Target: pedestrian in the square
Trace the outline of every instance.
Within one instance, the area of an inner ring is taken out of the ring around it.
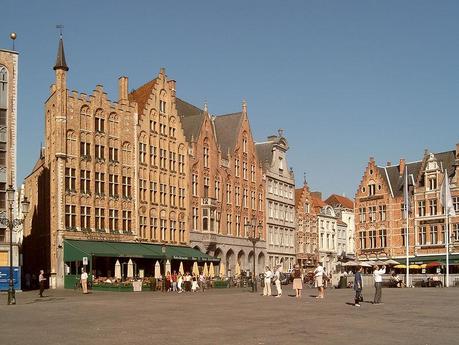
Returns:
[[[268,266],[266,266],[264,274],[264,283],[263,296],[271,296],[271,280],[273,276],[273,274],[271,270]]]
[[[324,269],[321,263],[322,262],[318,262],[315,271],[314,269],[315,286],[318,290],[319,293],[317,297],[316,298],[324,299],[324,288],[323,283]]]
[[[281,277],[281,274],[283,270],[281,264],[279,264],[274,275],[275,277],[275,283],[277,291],[277,296],[275,297],[281,297],[282,295]]]
[[[204,292],[207,284],[206,278],[203,273],[202,271],[201,274],[199,276],[199,285],[201,289],[202,292]]]
[[[45,285],[46,279],[44,274],[44,270],[40,270],[39,279],[39,296],[42,297],[43,297],[43,293],[45,289]]]
[[[182,285],[183,281],[183,277],[181,273],[179,271],[177,278],[177,285],[178,293],[182,293],[183,292]]]
[[[376,264],[373,268],[373,275],[375,286],[375,290],[374,303],[375,305],[383,303],[381,302],[382,296],[382,275],[385,274],[386,270],[386,266],[384,264],[380,270]]]
[[[301,298],[302,294],[303,282],[303,275],[301,270],[298,264],[296,264],[292,273],[293,277],[293,290],[294,288],[296,294],[296,298]]]
[[[362,273],[362,268],[363,267],[359,266],[355,274],[354,282],[355,298],[355,302],[354,306],[359,307],[360,307],[360,302],[363,300],[362,295],[362,289],[363,285],[362,276],[361,271]]]
[[[81,285],[83,290],[83,293],[86,294],[88,293],[88,288],[87,290],[88,284],[88,275],[85,270],[86,269],[82,268],[82,272],[80,278]]]
[[[172,291],[175,292],[177,291],[177,275],[176,271],[173,271],[172,278]]]

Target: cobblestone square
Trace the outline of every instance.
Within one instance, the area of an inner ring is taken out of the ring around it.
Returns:
[[[367,302],[359,308],[352,306],[353,290],[326,290],[326,299],[315,300],[315,290],[305,288],[302,300],[292,297],[293,292],[288,286],[281,298],[265,297],[239,289],[216,289],[200,293],[177,294],[154,292],[131,293],[97,292],[85,295],[73,290],[47,290],[44,298],[39,299],[36,291],[17,293],[18,305],[7,307],[5,293],[0,296],[5,303],[0,304],[1,345],[12,345],[46,344],[55,345],[94,344],[102,345],[133,344],[239,344],[243,345],[262,344],[393,344],[434,345],[458,343],[457,321],[459,289],[424,288],[414,289],[383,289],[383,304],[377,306]],[[364,293],[365,301],[371,300],[374,290],[368,288]]]

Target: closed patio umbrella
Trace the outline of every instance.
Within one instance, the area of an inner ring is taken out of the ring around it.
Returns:
[[[129,259],[128,264],[127,277],[129,278],[133,278],[134,274],[134,267],[133,263],[131,259]]]
[[[167,260],[166,263],[166,272],[171,272],[171,264],[169,260]]]
[[[199,271],[198,264],[197,262],[194,262],[193,266],[192,273],[196,275],[199,275]]]
[[[160,265],[159,261],[156,261],[154,273],[154,277],[157,279],[161,277],[161,272]]]
[[[220,276],[222,279],[225,275],[226,277],[226,268],[224,263],[222,261],[220,264]]]
[[[204,277],[208,277],[209,276],[209,272],[208,268],[207,263],[204,264],[203,273]]]
[[[121,266],[119,260],[116,260],[115,267],[115,271],[114,269],[115,274],[115,278],[120,279],[121,279]]]
[[[215,275],[215,272],[213,263],[211,261],[209,269],[209,275],[212,279]]]
[[[236,262],[235,271],[235,275],[238,276],[241,274],[241,270],[240,267],[239,262]]]
[[[181,275],[184,275],[185,272],[184,271],[183,262],[180,262],[179,269],[179,273],[180,271]]]

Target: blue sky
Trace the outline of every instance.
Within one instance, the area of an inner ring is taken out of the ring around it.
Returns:
[[[290,145],[289,164],[295,170],[297,185],[302,184],[304,171],[311,189],[323,191],[324,197],[332,193],[354,195],[369,157],[374,156],[380,165],[388,161],[395,163],[402,157],[411,160],[420,160],[425,148],[435,152],[454,149],[459,137],[459,1],[278,1],[32,1],[4,0],[1,6],[0,47],[10,49],[9,32],[17,32],[16,48],[20,53],[18,181],[22,181],[34,166],[44,134],[43,105],[54,77],[53,71],[58,39],[56,24],[63,24],[66,55],[69,71],[68,88],[90,94],[97,84],[102,84],[112,100],[117,99],[117,78],[123,74],[129,77],[130,88],[135,88],[153,78],[163,66],[169,77],[177,80],[177,96],[201,107],[206,99],[210,112],[216,114],[240,111],[242,99],[246,97],[253,134],[259,141],[283,127]]]

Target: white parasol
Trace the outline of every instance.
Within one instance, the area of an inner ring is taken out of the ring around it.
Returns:
[[[115,267],[114,273],[115,271],[114,277],[118,279],[121,279],[121,266],[119,260],[116,260]]]
[[[133,278],[134,274],[134,267],[133,263],[131,259],[129,259],[128,263],[127,278]]]
[[[180,262],[179,271],[181,274],[182,275],[184,275],[184,271],[183,262]]]
[[[161,277],[161,272],[160,265],[159,261],[156,261],[154,273],[154,277],[157,279]]]
[[[211,261],[209,269],[209,275],[212,279],[215,275],[215,271],[213,263]]]

